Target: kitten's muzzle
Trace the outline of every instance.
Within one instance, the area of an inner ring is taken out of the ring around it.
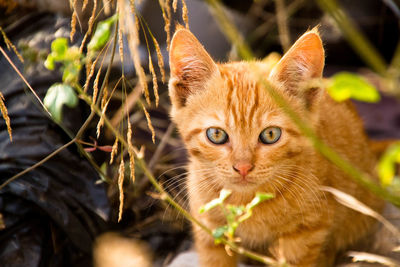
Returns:
[[[237,163],[232,166],[235,171],[239,173],[242,177],[243,178],[245,178],[250,171],[254,169],[254,165],[250,163],[246,162],[240,162],[238,163]]]

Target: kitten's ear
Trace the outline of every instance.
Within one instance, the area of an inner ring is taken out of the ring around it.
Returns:
[[[302,93],[298,91],[303,89],[304,84],[310,81],[314,78],[321,78],[323,70],[325,57],[324,52],[323,45],[317,29],[315,28],[312,30],[307,32],[301,36],[271,71],[270,76],[270,80],[277,81],[282,84],[286,89],[295,94]]]
[[[180,107],[185,105],[187,97],[198,90],[203,89],[206,82],[218,70],[216,64],[193,34],[187,30],[182,28],[176,31],[171,42],[169,58],[171,78],[169,84],[169,92],[171,99],[173,105]]]

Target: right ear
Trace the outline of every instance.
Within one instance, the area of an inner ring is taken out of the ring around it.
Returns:
[[[204,86],[207,81],[218,69],[213,60],[193,34],[187,30],[182,28],[176,31],[171,42],[169,58],[170,70],[169,94],[173,105],[177,107],[185,106],[187,98],[198,90],[204,89]]]

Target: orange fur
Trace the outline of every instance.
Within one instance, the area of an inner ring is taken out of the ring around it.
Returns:
[[[225,224],[225,218],[219,210],[212,210],[203,214],[198,213],[199,207],[217,197],[223,187],[234,191],[226,202],[237,205],[248,203],[257,191],[275,193],[275,198],[256,207],[253,216],[238,227],[237,234],[245,247],[285,259],[294,266],[331,266],[337,252],[357,242],[373,230],[374,221],[341,205],[318,189],[321,185],[334,187],[355,197],[376,210],[380,210],[383,203],[372,194],[362,188],[316,151],[310,142],[271,98],[259,82],[258,72],[264,73],[266,79],[288,102],[297,113],[311,124],[313,129],[323,141],[360,169],[374,176],[376,159],[369,147],[361,121],[349,102],[339,103],[332,100],[322,88],[305,89],[312,79],[321,79],[324,62],[324,52],[321,40],[316,30],[309,31],[300,38],[272,70],[268,70],[263,62],[235,62],[223,64],[216,64],[189,30],[179,29],[175,34],[171,44],[170,55],[171,77],[169,87],[172,104],[171,116],[176,124],[190,154],[189,174],[187,182],[191,214],[212,229]],[[214,245],[213,238],[193,224],[196,248],[199,254],[201,266],[235,266],[236,256],[228,256],[222,247]],[[276,126],[282,128],[282,135],[276,143],[268,145],[259,142],[260,131],[270,126]],[[230,141],[222,145],[216,145],[207,140],[206,131],[208,127],[218,127],[227,132]],[[239,162],[254,166],[244,180],[232,167]]]

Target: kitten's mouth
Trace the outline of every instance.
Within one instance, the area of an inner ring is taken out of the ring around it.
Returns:
[[[254,185],[257,183],[253,181],[252,180],[249,176],[248,178],[248,176],[244,177],[243,176],[241,177],[236,178],[233,180],[233,184],[238,185]]]

